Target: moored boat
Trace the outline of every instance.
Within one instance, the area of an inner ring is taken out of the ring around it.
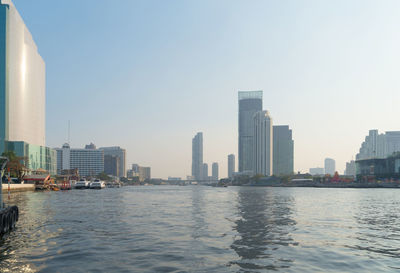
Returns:
[[[91,189],[102,189],[106,187],[106,186],[105,182],[98,179],[94,180],[92,183],[91,181],[90,188]]]
[[[90,182],[83,178],[81,179],[75,183],[75,189],[85,189],[90,188]]]

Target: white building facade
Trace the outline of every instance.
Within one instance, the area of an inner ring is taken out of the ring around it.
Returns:
[[[386,158],[396,152],[400,152],[400,131],[388,131],[383,134],[379,134],[378,130],[374,129],[370,130],[368,136],[366,136],[364,141],[361,145],[359,152],[356,156],[356,160]]]
[[[103,172],[104,172],[104,151],[99,149],[71,149],[68,144],[64,144],[62,148],[55,149],[57,152],[57,173],[60,174],[62,169],[63,170],[78,169],[80,176],[95,176]]]
[[[326,158],[324,162],[324,164],[325,174],[334,175],[336,171],[336,164],[334,159],[330,158]]]
[[[52,149],[45,147],[45,95],[46,91],[45,78],[45,64],[32,37],[32,36],[11,0],[0,0],[0,154],[5,151],[11,151],[20,157],[24,157],[28,159],[25,163],[26,167],[31,170],[44,169],[52,174],[56,174],[56,152]]]
[[[260,111],[255,113],[253,119],[253,137],[254,135],[253,150],[254,155],[253,158],[253,167],[254,165],[253,173],[268,176],[272,175],[273,169],[273,128],[272,119],[270,116],[268,111]]]

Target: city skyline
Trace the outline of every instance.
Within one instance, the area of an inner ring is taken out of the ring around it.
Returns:
[[[204,143],[204,162],[219,162],[220,174],[226,174],[227,154],[235,154],[237,158],[237,90],[264,90],[264,108],[274,113],[275,124],[290,124],[296,144],[294,170],[305,172],[311,167],[322,166],[325,157],[335,158],[338,172],[343,173],[346,163],[357,155],[360,144],[372,127],[384,132],[400,130],[394,117],[400,113],[394,102],[400,97],[396,79],[399,39],[391,34],[399,22],[396,11],[400,4],[392,0],[380,5],[371,1],[337,2],[335,6],[315,1],[294,4],[255,2],[249,6],[234,1],[228,6],[227,2],[181,3],[173,1],[168,3],[120,1],[116,12],[109,12],[105,1],[71,1],[65,3],[14,0],[16,7],[27,24],[46,64],[47,79],[46,138],[48,147],[57,147],[67,139],[67,120],[71,120],[71,146],[79,147],[93,140],[99,147],[117,145],[126,148],[127,163],[140,162],[154,169],[154,177],[183,176],[190,174],[190,139],[195,132],[202,131],[207,137]],[[73,13],[75,18],[68,25],[64,22]],[[201,20],[204,12],[210,17],[208,23]],[[131,129],[128,125],[132,119],[137,122]],[[278,17],[274,15],[278,10],[285,15]],[[377,106],[378,90],[380,100]],[[110,134],[103,134],[106,128]],[[240,20],[244,16],[249,20]]]

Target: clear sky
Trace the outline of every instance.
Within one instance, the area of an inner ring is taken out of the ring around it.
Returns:
[[[324,157],[335,158],[339,172],[344,171],[345,163],[354,157],[369,129],[400,130],[399,116],[400,86],[400,1],[284,1],[237,1],[207,0],[197,1],[71,0],[65,1],[43,0],[13,0],[32,34],[47,67],[47,146],[60,147],[67,139],[67,123],[71,120],[71,147],[81,147],[92,141],[98,146],[120,146],[126,148],[128,168],[132,162],[152,167],[152,177],[185,176],[191,172],[191,138],[200,130],[204,135],[204,162],[220,162],[220,176],[226,176],[227,154],[234,153],[237,157],[237,90],[264,90],[264,108],[270,111],[275,124],[290,124],[295,142],[295,170],[307,171],[311,167],[323,166]]]

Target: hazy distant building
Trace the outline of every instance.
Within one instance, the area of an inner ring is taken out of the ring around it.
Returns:
[[[217,181],[219,178],[219,166],[217,162],[213,162],[215,163],[212,163],[212,180]]]
[[[325,173],[325,172],[324,168],[317,167],[315,168],[311,168],[309,169],[309,173],[312,175],[324,175]]]
[[[170,181],[181,181],[182,180],[181,177],[171,177],[169,176],[167,180]]]
[[[137,164],[132,164],[132,169],[133,171],[138,173],[139,171],[139,167],[141,167]]]
[[[114,155],[105,154],[104,157],[104,171],[107,175],[111,175],[116,177],[120,177],[120,172],[119,174],[120,168],[120,159],[118,156]]]
[[[260,111],[254,114],[253,122],[253,137],[253,167],[254,165],[253,174],[260,174],[268,176],[272,175],[273,167],[273,132],[272,119],[270,116],[268,111]]]
[[[354,176],[356,176],[356,162],[354,160],[350,160],[352,161],[346,163],[345,175]]]
[[[285,175],[292,174],[294,170],[294,142],[292,138],[292,132],[287,125],[281,125],[277,126],[273,126],[273,175]]]
[[[208,180],[208,165],[207,163],[203,163],[201,173],[201,180]]]
[[[151,178],[151,168],[149,167],[145,167],[139,166],[139,181],[149,181]]]
[[[134,171],[133,169],[129,169],[128,171],[127,169],[127,177],[130,178],[135,178],[135,177],[139,178],[139,172]]]
[[[96,145],[92,143],[85,145],[85,149],[96,149]]]
[[[140,182],[148,181],[151,180],[151,167],[145,167],[141,166],[138,164],[132,164],[132,168],[127,171],[127,177],[130,178],[138,177]]]
[[[326,174],[334,175],[336,171],[335,160],[330,158],[326,158],[324,162],[325,175]]]
[[[59,175],[61,172],[61,170],[78,169],[80,176],[95,176],[100,173],[104,172],[104,151],[97,149],[92,149],[94,145],[87,145],[84,147],[90,147],[87,149],[71,149],[68,144],[64,144],[61,148],[54,149],[57,151],[57,158],[62,160],[57,162],[57,168]]]
[[[235,156],[234,154],[230,154],[229,156],[228,154],[228,178],[232,178],[234,173],[235,173]]]
[[[56,173],[57,156],[56,151],[45,146],[45,131],[46,77],[45,64],[39,53],[37,46],[23,20],[13,3],[9,0],[1,0],[0,5],[0,116],[0,155],[5,151],[13,151],[17,156],[28,158],[25,163],[26,167],[32,170],[36,170],[40,168],[48,171],[52,174]]]
[[[196,180],[201,180],[202,178],[203,158],[203,136],[202,132],[200,132],[196,134],[196,135],[192,140],[192,176],[194,176]]]
[[[187,175],[186,178],[187,181],[193,181],[196,179],[194,178],[196,177]]]
[[[99,149],[102,150],[103,150],[105,156],[108,155],[117,156],[119,159],[119,164],[118,177],[125,177],[126,175],[126,150],[121,148],[118,146],[115,146],[111,147],[103,147]]]
[[[262,103],[263,91],[238,91],[238,106],[239,110],[238,117],[238,150],[239,172],[248,171],[254,171],[253,162],[254,156],[253,151],[254,147],[253,138],[254,129],[253,131],[254,118],[254,114],[257,112],[262,111]]]

